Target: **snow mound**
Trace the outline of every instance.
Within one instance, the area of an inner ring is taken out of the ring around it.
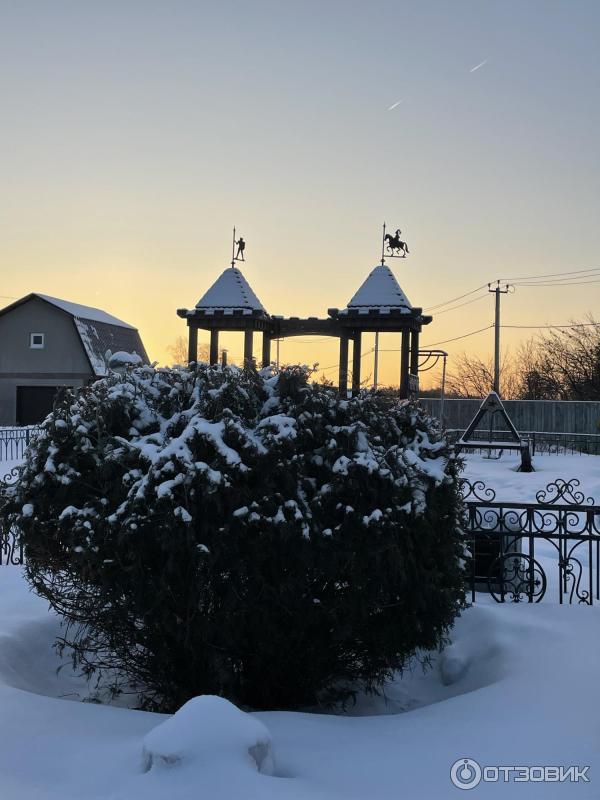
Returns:
[[[123,351],[119,351],[112,354],[108,350],[107,357],[109,368],[114,371],[120,371],[128,368],[129,367],[137,367],[143,365],[143,360],[136,352],[130,353]]]
[[[194,697],[186,703],[170,718],[152,730],[144,737],[143,754],[144,768],[146,772],[158,767],[174,765],[184,761],[199,761],[212,768],[217,761],[225,761],[230,765],[235,761],[240,765],[250,766],[267,775],[272,775],[274,771],[270,734],[264,724],[254,717],[238,709],[235,705],[221,697],[210,695]]]

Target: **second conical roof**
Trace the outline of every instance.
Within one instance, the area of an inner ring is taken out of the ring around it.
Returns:
[[[412,308],[410,302],[398,283],[392,271],[385,265],[379,265],[374,268],[361,286],[348,303],[348,309],[373,308],[404,308],[409,312]]]

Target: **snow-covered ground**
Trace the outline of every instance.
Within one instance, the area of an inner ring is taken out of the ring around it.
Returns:
[[[61,663],[50,647],[60,624],[41,599],[29,593],[18,567],[0,567],[0,800],[184,800],[195,798],[310,800],[448,798],[462,796],[449,780],[452,763],[470,757],[483,766],[589,766],[589,783],[480,783],[468,796],[524,798],[600,798],[600,607],[492,603],[483,596],[457,620],[450,645],[441,656],[434,656],[432,670],[405,673],[386,687],[386,698],[363,698],[345,715],[274,712],[242,717],[226,706],[209,701],[174,717],[171,726],[156,730],[169,717],[82,701],[95,697],[93,689]],[[534,499],[535,492],[556,478],[580,478],[582,490],[600,500],[600,458],[577,456],[535,458],[536,473],[525,475],[511,471],[517,460],[489,461],[474,455],[468,458],[466,474],[496,488],[500,500]],[[247,750],[252,742],[266,743],[270,737],[273,759],[262,762],[262,772]]]
[[[584,455],[538,455],[533,458],[534,472],[522,473],[516,471],[520,463],[520,454],[504,452],[500,459],[489,459],[481,455],[467,455],[463,476],[471,481],[481,480],[496,491],[496,501],[509,501],[535,502],[535,493],[558,478],[568,480],[575,478],[580,481],[579,489],[595,499],[596,503],[600,505],[600,457]]]

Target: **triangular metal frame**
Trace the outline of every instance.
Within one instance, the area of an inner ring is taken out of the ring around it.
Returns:
[[[458,443],[459,447],[480,446],[490,445],[498,449],[502,449],[502,444],[507,444],[510,442],[502,442],[490,440],[471,440],[471,437],[475,431],[478,424],[485,415],[489,413],[493,417],[498,413],[505,422],[508,428],[507,435],[513,440],[509,443],[520,445],[523,440],[511,420],[500,398],[496,392],[491,392],[485,399],[478,410],[470,424],[461,437]]]

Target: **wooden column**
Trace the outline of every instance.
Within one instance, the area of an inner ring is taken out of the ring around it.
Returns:
[[[253,332],[250,328],[244,331],[244,366],[252,363],[253,353]]]
[[[267,331],[263,332],[262,349],[262,366],[265,367],[269,366],[271,362],[271,339]]]
[[[209,358],[211,366],[218,364],[219,356],[218,350],[219,336],[219,331],[216,329],[212,329],[210,337],[210,354]]]
[[[221,366],[223,367],[227,366],[227,359],[228,351],[224,348],[221,353]]]
[[[413,330],[411,337],[410,368],[410,373],[414,375],[418,375],[419,363],[418,355],[419,349],[419,331]]]
[[[188,356],[188,363],[195,362],[197,361],[197,352],[198,332],[198,328],[190,326],[189,329]]]
[[[353,361],[352,384],[352,392],[353,396],[358,394],[360,390],[361,368],[361,332],[356,332],[353,338]]]
[[[402,330],[401,349],[400,382],[400,398],[405,400],[408,396],[408,378],[409,368],[410,346],[410,330]]]
[[[339,370],[339,383],[338,381],[340,395],[345,398],[347,396],[348,378],[348,348],[349,338],[347,333],[343,332],[340,336],[340,347]]]

